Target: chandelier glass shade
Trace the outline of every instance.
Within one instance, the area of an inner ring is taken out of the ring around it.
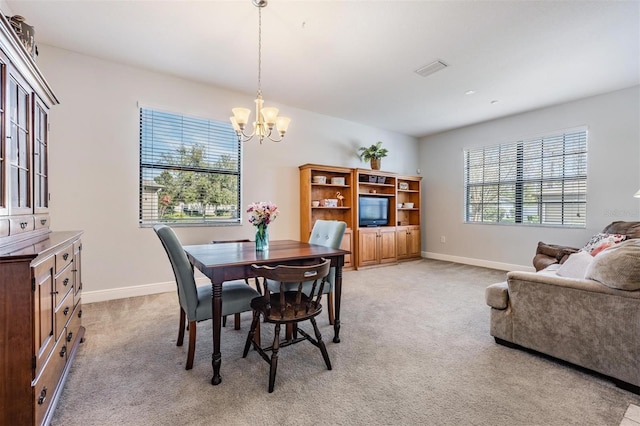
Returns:
[[[278,116],[279,109],[271,107],[264,107],[264,103],[261,88],[261,9],[267,5],[267,0],[252,0],[252,2],[258,9],[259,22],[258,29],[258,86],[257,95],[255,101],[255,113],[256,119],[253,123],[253,128],[250,133],[246,133],[247,127],[251,113],[251,109],[238,107],[232,109],[233,115],[230,120],[240,142],[245,142],[251,140],[255,135],[261,144],[265,137],[275,142],[282,141],[290,123],[290,118],[286,117]],[[277,131],[277,135],[272,137],[274,129]]]

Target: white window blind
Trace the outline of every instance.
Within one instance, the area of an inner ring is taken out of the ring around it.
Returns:
[[[550,136],[538,137],[495,146],[464,149],[465,213],[465,221],[469,223],[504,223],[530,225],[543,225],[573,227],[586,227],[587,155],[587,129],[573,131]]]
[[[150,226],[156,223],[167,223],[173,225],[188,225],[195,226],[240,223],[241,181],[241,146],[230,124],[144,108],[140,108],[140,196],[139,221],[142,226]]]

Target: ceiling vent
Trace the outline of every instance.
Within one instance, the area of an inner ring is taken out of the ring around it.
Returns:
[[[445,68],[449,65],[440,60],[437,60],[435,61],[416,70],[415,69],[415,73],[416,73],[424,77],[425,77],[436,72]]]

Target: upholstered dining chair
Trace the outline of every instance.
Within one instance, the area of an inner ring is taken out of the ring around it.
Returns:
[[[315,319],[322,310],[320,302],[330,269],[330,260],[322,259],[320,264],[305,266],[291,266],[279,265],[274,267],[251,265],[262,285],[263,295],[252,300],[253,318],[243,353],[245,359],[251,346],[270,364],[269,384],[268,391],[273,393],[279,354],[279,348],[307,340],[319,348],[328,370],[332,369],[328,353]],[[275,324],[274,338],[272,346],[262,348],[255,334],[262,315],[264,322]],[[287,325],[294,324],[297,333],[291,338],[287,336],[286,340],[280,341],[280,329],[282,324]],[[299,322],[308,321],[312,324],[315,338],[298,327]],[[271,293],[267,288],[277,282],[280,290],[276,293]],[[308,292],[304,291],[305,284],[310,282],[311,286]],[[270,357],[267,352],[272,352]]]
[[[196,286],[194,271],[180,242],[172,228],[162,224],[158,224],[153,227],[168,255],[175,277],[180,308],[179,332],[176,346],[183,346],[185,326],[185,317],[188,322],[189,338],[189,345],[186,366],[187,371],[193,367],[196,339],[196,322],[212,319],[212,285]],[[229,315],[251,310],[250,304],[252,299],[261,295],[256,290],[242,282],[229,282],[222,285],[222,316]]]
[[[308,243],[319,245],[336,249],[340,248],[346,228],[346,223],[342,221],[330,220],[316,220],[312,229]],[[324,287],[323,293],[327,295],[327,309],[329,322],[332,326],[335,320],[334,313],[334,307],[333,296],[335,277],[335,267],[331,267],[327,280],[329,284]],[[271,292],[279,292],[278,284],[273,284],[268,287]],[[304,284],[304,290],[307,294],[311,286],[311,282]]]

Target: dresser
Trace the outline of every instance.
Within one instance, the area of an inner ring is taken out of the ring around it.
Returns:
[[[81,270],[82,244],[80,231],[52,232],[49,204],[49,109],[59,102],[37,66],[33,56],[6,17],[0,14],[0,425],[43,425],[49,424],[69,370],[85,331],[81,323],[82,274]]]
[[[82,249],[81,232],[51,232],[45,237],[12,252],[0,254],[0,375],[3,379],[0,383],[0,425],[35,425],[48,424],[71,364],[85,331],[81,323],[82,312],[81,301],[82,288],[81,259]]]

